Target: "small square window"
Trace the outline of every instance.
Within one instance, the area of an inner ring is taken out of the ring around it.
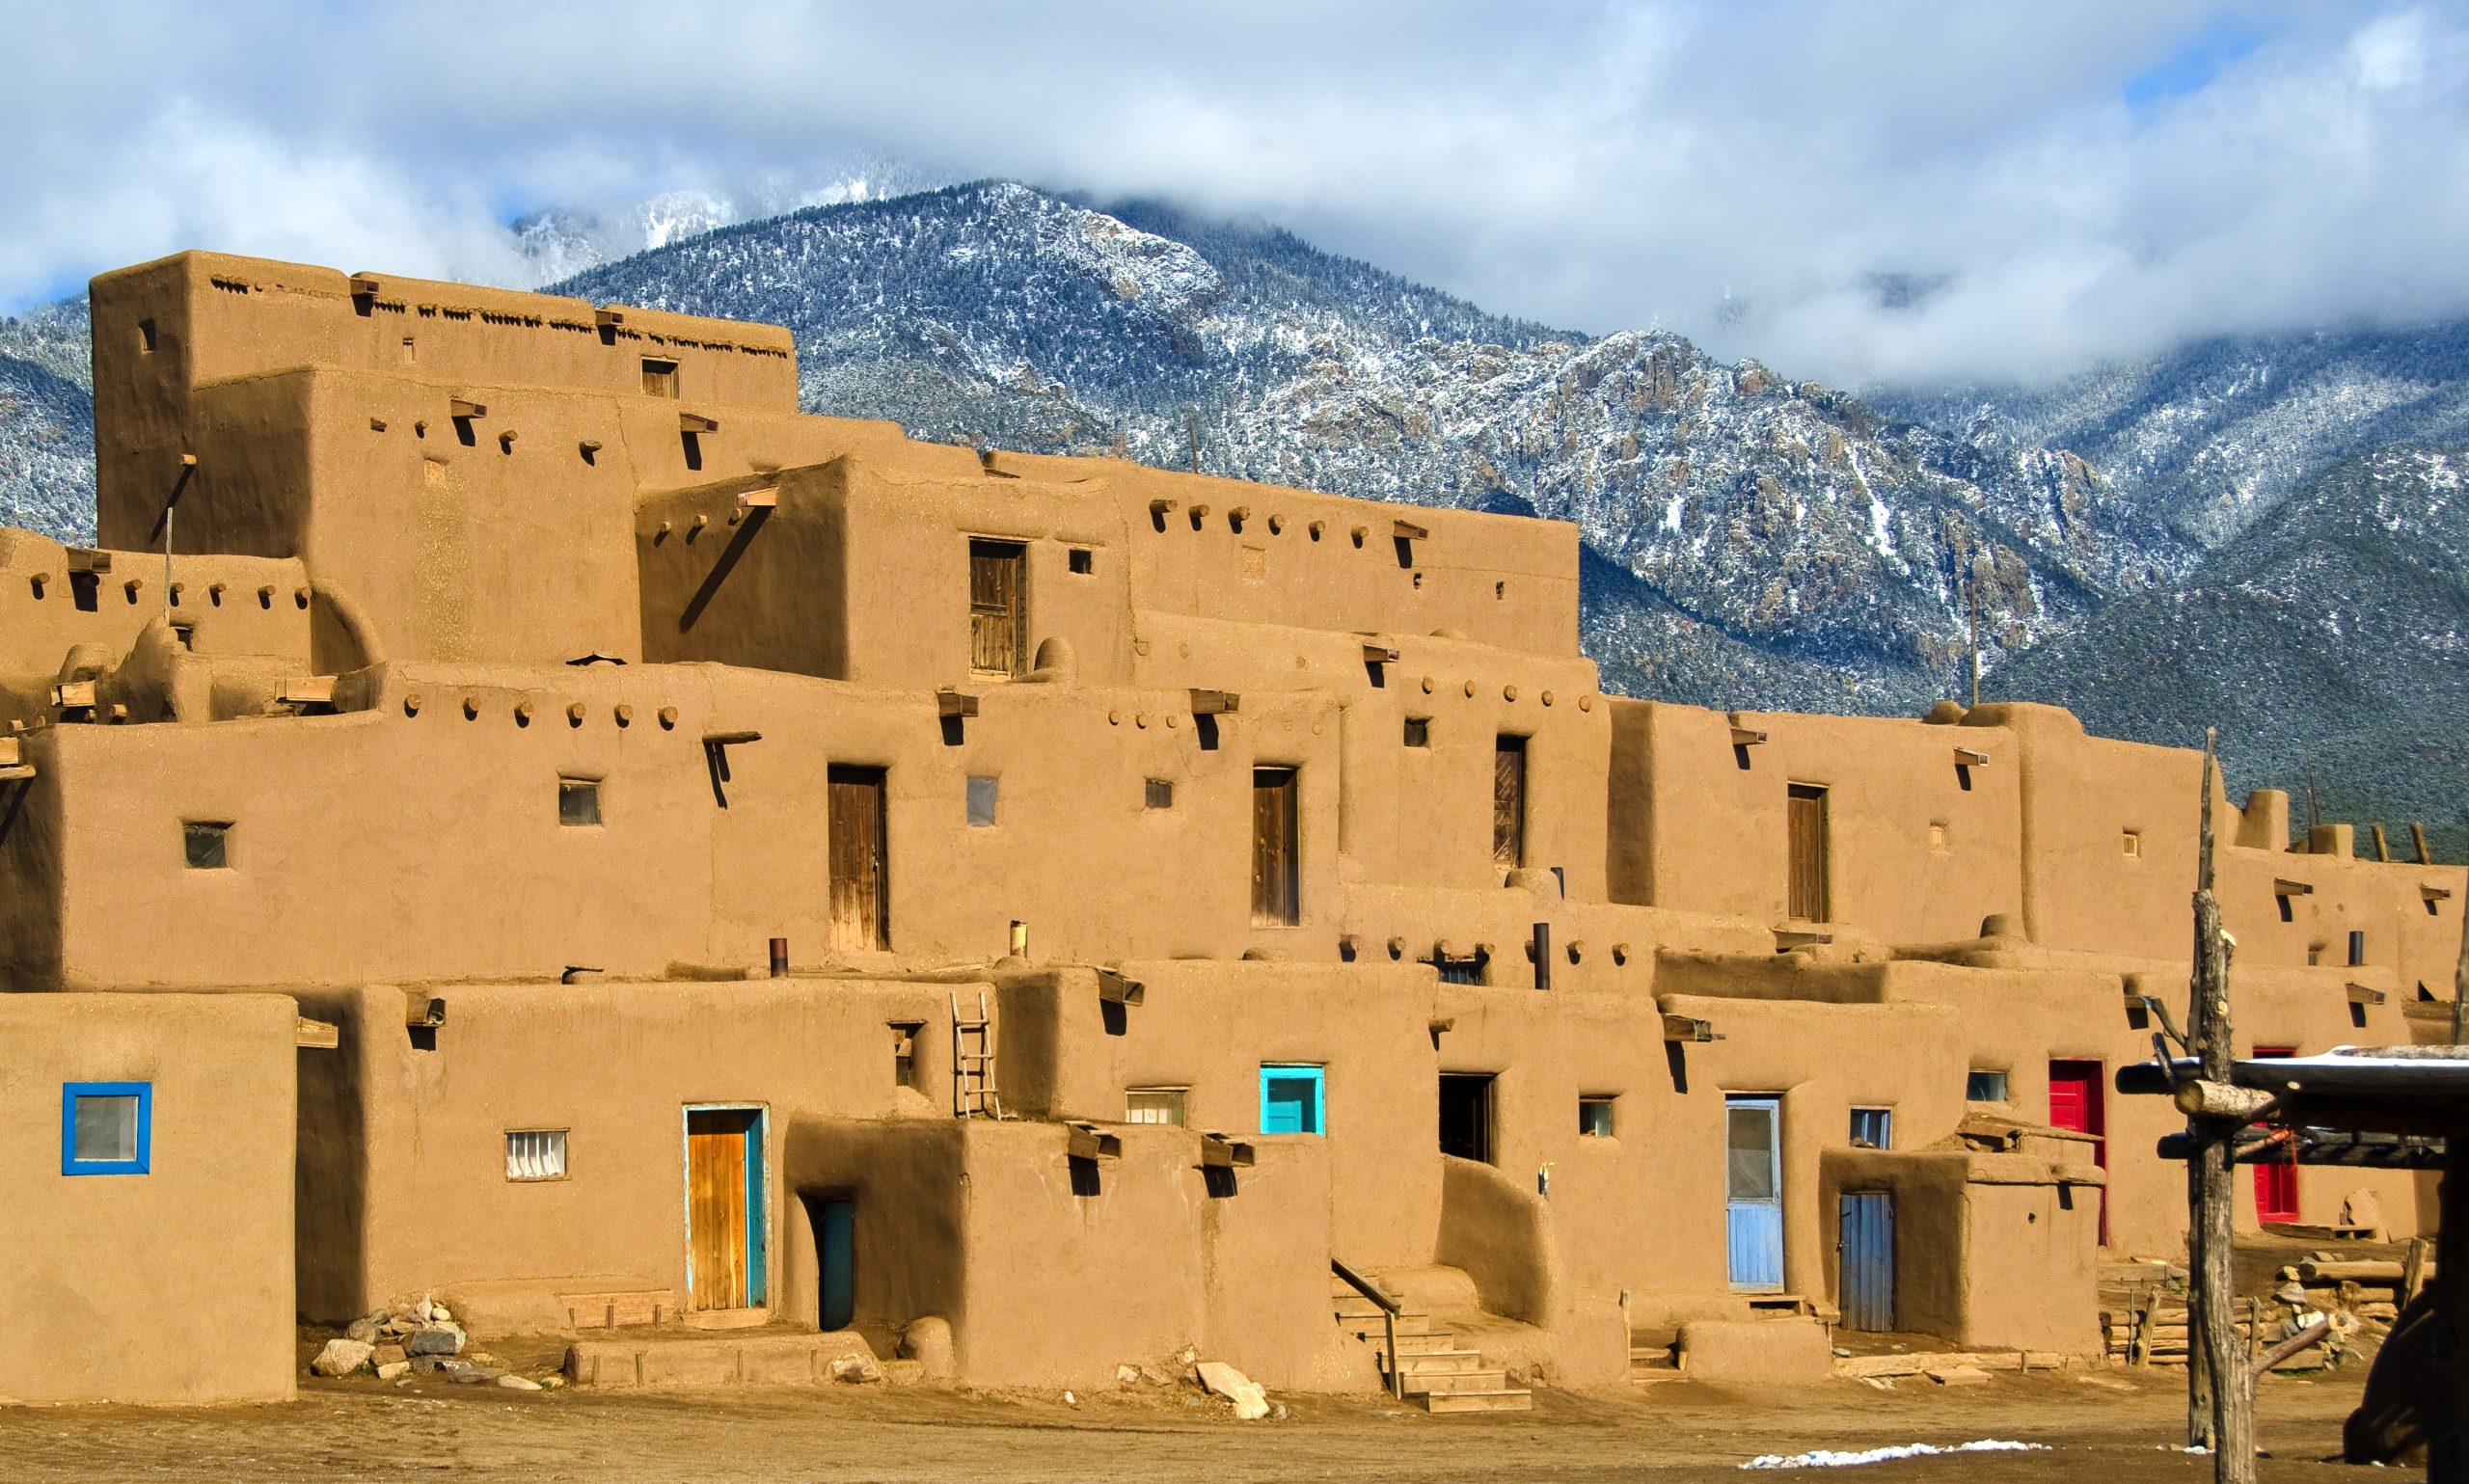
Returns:
[[[1174,785],[1170,780],[1154,778],[1146,779],[1145,790],[1145,808],[1154,810],[1171,809],[1174,801]]]
[[[149,1174],[150,1166],[150,1084],[142,1082],[64,1084],[62,1117],[62,1172],[64,1175]]]
[[[1070,550],[1068,555],[1069,572],[1077,575],[1091,575],[1094,570],[1094,553],[1088,549],[1073,548]]]
[[[537,1181],[561,1179],[567,1176],[568,1131],[562,1129],[510,1131],[505,1134],[505,1178],[510,1181]]]
[[[1943,852],[1949,849],[1949,829],[1946,823],[1940,822],[1932,822],[1928,827],[1928,845],[1933,851]]]
[[[998,779],[991,776],[971,776],[966,781],[967,824],[974,827],[992,826],[996,822]]]
[[[174,622],[171,627],[176,640],[182,649],[194,651],[194,623]]]
[[[558,820],[562,826],[595,826],[603,823],[598,779],[561,777],[558,784]]]
[[[1854,1148],[1891,1149],[1891,1109],[1880,1107],[1855,1107],[1850,1110],[1850,1143]]]
[[[1129,1088],[1126,1092],[1126,1110],[1125,1121],[1128,1123],[1182,1125],[1185,1121],[1185,1101],[1187,1089],[1179,1087]]]
[[[2008,1100],[2008,1076],[2004,1070],[1973,1069],[1967,1073],[1966,1095],[1967,1102],[2003,1103]]]
[[[1612,1094],[1586,1094],[1579,1097],[1579,1133],[1582,1137],[1612,1138],[1615,1133],[1614,1106],[1615,1096]]]
[[[230,865],[229,837],[231,823],[222,822],[184,822],[183,840],[186,866],[190,869],[204,870],[228,869]]]
[[[2122,832],[2122,854],[2128,858],[2140,858],[2142,854],[2142,843],[2140,831],[2130,829]]]
[[[904,1021],[887,1023],[893,1035],[895,1082],[899,1086],[922,1090],[918,1072],[917,1042],[925,1028],[925,1022]]]
[[[644,357],[641,362],[641,389],[644,394],[674,399],[679,396],[678,365],[676,361]]]
[[[1429,717],[1406,716],[1403,722],[1402,741],[1405,747],[1425,748],[1429,746]]]

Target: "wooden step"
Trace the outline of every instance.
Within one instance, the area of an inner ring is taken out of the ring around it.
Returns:
[[[1427,1392],[1413,1398],[1427,1411],[1436,1414],[1504,1413],[1531,1412],[1533,1408],[1532,1392],[1521,1388],[1481,1391]]]
[[[1440,1392],[1485,1392],[1510,1390],[1506,1369],[1496,1367],[1444,1372],[1411,1373],[1401,1376],[1402,1389],[1408,1397]]]
[[[1397,1349],[1400,1356],[1449,1353],[1457,1350],[1454,1333],[1445,1330],[1410,1330],[1400,1327],[1396,1336]],[[1366,1330],[1367,1341],[1377,1346],[1385,1346],[1386,1336],[1379,1330]]]
[[[1352,1293],[1333,1300],[1333,1312],[1340,1321],[1366,1321],[1376,1326],[1381,1320],[1384,1310],[1370,1301]],[[1399,1311],[1397,1322],[1402,1327],[1424,1328],[1429,1315],[1425,1310],[1409,1309]]]
[[[1437,1374],[1465,1373],[1479,1370],[1483,1363],[1479,1351],[1454,1350],[1418,1354],[1401,1352],[1398,1358],[1398,1370],[1401,1376],[1409,1377]],[[1387,1356],[1383,1354],[1375,1358],[1384,1374],[1387,1369]]]

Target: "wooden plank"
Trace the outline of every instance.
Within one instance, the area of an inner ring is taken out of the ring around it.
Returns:
[[[305,1017],[296,1017],[295,1030],[295,1047],[313,1049],[338,1049],[339,1045],[339,1030],[338,1025],[310,1019]]]
[[[2418,863],[2427,864],[2432,863],[2432,859],[2428,847],[2427,836],[2422,823],[2412,821],[2409,827]]]
[[[2374,859],[2379,862],[2389,862],[2391,858],[2388,839],[2383,824],[2378,822],[2370,824],[2371,837]]]
[[[1239,711],[1239,693],[1221,689],[1194,688],[1189,690],[1192,713],[1197,715],[1233,714]]]
[[[1299,881],[1297,854],[1296,774],[1292,769],[1255,769],[1252,891],[1254,926],[1290,926],[1299,922]]]
[[[1787,796],[1788,861],[1787,916],[1794,920],[1820,922],[1829,920],[1830,905],[1827,868],[1828,826],[1826,790],[1815,785],[1789,785]]]
[[[741,1309],[746,1306],[745,1139],[743,1116],[724,1110],[693,1110],[688,1114],[688,1163],[693,1305],[699,1309]]]
[[[884,804],[884,776],[882,769],[834,766],[828,772],[828,876],[830,915],[829,947],[836,951],[869,951],[887,948],[887,834]]]
[[[1493,783],[1493,861],[1496,866],[1514,868],[1524,865],[1526,851],[1527,738],[1500,734],[1496,739],[1495,765]]]

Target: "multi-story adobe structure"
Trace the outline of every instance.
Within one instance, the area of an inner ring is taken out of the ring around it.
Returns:
[[[1952,1343],[2092,1353],[2098,1254],[2180,1253],[2184,1177],[2151,1152],[2174,1113],[2103,1095],[2113,1067],[2152,1054],[2150,995],[2183,1014],[2201,770],[2196,753],[2091,738],[2064,711],[2003,703],[1906,720],[1722,713],[1605,695],[1577,642],[1577,533],[1553,522],[1368,502],[1140,467],[912,443],[892,425],[801,415],[786,332],[562,299],[188,253],[93,283],[101,547],[0,530],[0,1147],[7,1158],[0,1394],[33,1398],[279,1395],[290,1387],[292,1312],[330,1323],[432,1290],[505,1327],[845,1328],[983,1384],[1084,1384],[1192,1344],[1279,1388],[1378,1388],[1381,1365],[1332,1299],[1332,1260],[1389,1283],[1430,1320],[1441,1396],[1509,1392],[1502,1368],[1575,1386],[1621,1382],[1640,1335],[1710,1375],[1822,1371],[1827,1322],[1937,1334]],[[2243,1050],[2407,1039],[2406,1007],[2451,976],[2465,896],[2459,868],[2356,860],[2344,826],[2291,844],[2286,798],[2214,796]],[[2405,1175],[2261,1175],[2245,1216],[2330,1221],[2362,1189],[2402,1233],[2418,1219]],[[209,1365],[160,1335],[165,1305],[223,1326]]]

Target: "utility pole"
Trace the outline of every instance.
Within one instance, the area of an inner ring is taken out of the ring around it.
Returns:
[[[2210,1390],[2202,1424],[2213,1455],[2215,1484],[2255,1484],[2253,1396],[2248,1359],[2233,1319],[2232,1176],[2235,1135],[2247,1120],[2189,1111],[2190,1357],[2201,1356],[2205,1376],[2189,1365],[2189,1444],[2203,1444],[2195,1412],[2200,1390]],[[2208,727],[2202,781],[2198,881],[2194,895],[2194,956],[2186,1039],[2205,1084],[2226,1089],[2230,1083],[2233,1059],[2229,1004],[2230,949],[2214,890],[2214,839],[2212,802],[2216,764],[2216,731]]]

